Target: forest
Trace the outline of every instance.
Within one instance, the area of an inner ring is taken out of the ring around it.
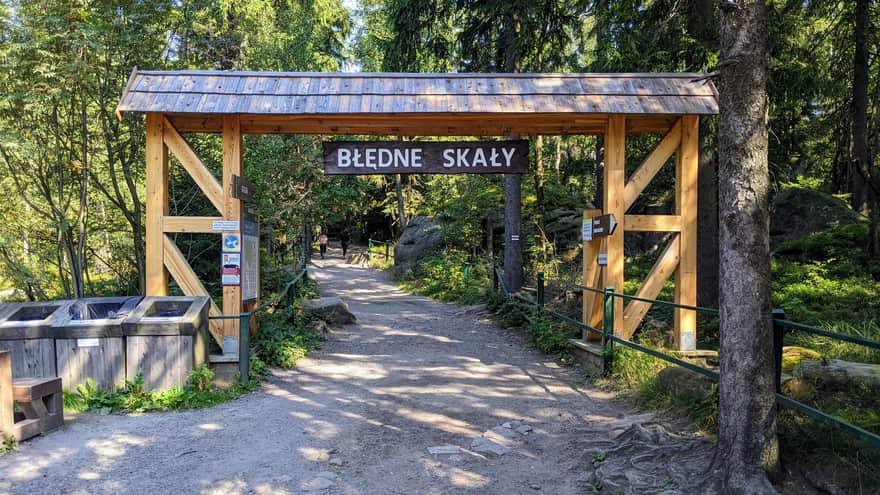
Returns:
[[[693,72],[716,78],[730,60],[721,60],[721,11],[733,3],[708,0],[359,0],[32,0],[0,0],[0,253],[0,299],[34,300],[145,293],[145,125],[143,115],[116,116],[115,107],[133,69],[197,69],[314,72],[486,72],[490,73]],[[880,4],[872,0],[767,0],[769,173],[771,214],[772,302],[793,320],[875,340],[880,339],[880,76]],[[427,217],[443,226],[443,250],[416,267],[395,273],[411,291],[474,304],[489,281],[491,263],[502,260],[505,182],[500,175],[438,175],[326,176],[322,168],[322,143],[335,137],[251,135],[245,137],[245,175],[257,189],[253,206],[260,220],[265,292],[276,290],[319,227],[333,238],[345,230],[364,245],[368,239],[396,242],[413,219]],[[566,289],[580,283],[578,229],[582,210],[601,206],[603,142],[598,136],[522,136],[532,147],[531,166],[521,182],[524,284],[534,286],[538,272],[544,273],[563,307]],[[718,308],[719,120],[706,117],[700,122],[700,209],[698,305]],[[217,239],[204,234],[177,234],[176,242],[215,298],[221,293]],[[208,216],[212,206],[180,164],[172,162],[170,170],[170,215]],[[659,254],[663,237],[644,235],[627,239],[627,292],[632,294]],[[630,211],[647,215],[670,212],[674,172],[667,166]],[[871,431],[880,431],[874,403],[852,405],[829,400],[825,405]],[[880,354],[815,341],[796,343],[821,349],[825,356],[880,364]],[[186,139],[216,174],[222,163],[218,136],[194,135]],[[658,144],[658,136],[639,136],[628,141],[628,172]],[[643,331],[642,339],[663,347],[663,337]],[[718,333],[707,332],[701,345],[718,346]],[[461,266],[473,264],[469,284],[462,285]]]

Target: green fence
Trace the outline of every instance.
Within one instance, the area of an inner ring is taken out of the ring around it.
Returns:
[[[367,255],[368,259],[372,259],[373,255],[383,255],[383,250],[382,246],[384,246],[384,259],[386,262],[394,257],[391,242],[371,239],[368,239],[368,246]],[[378,252],[374,252],[374,247],[379,248]]]
[[[276,306],[284,300],[287,307],[294,307],[294,303],[296,296],[298,286],[308,280],[308,271],[304,264],[302,268],[286,286],[274,297],[257,308],[248,312],[243,312],[238,315],[226,315],[210,316],[209,320],[229,320],[238,319],[240,322],[238,347],[239,353],[239,366],[240,380],[243,384],[249,381],[250,349],[250,323],[251,317],[261,312],[270,307]]]
[[[496,292],[500,289],[506,300],[515,299],[535,307],[540,311],[586,332],[593,333],[601,338],[602,352],[604,359],[603,373],[609,375],[613,367],[613,348],[615,344],[622,345],[697,373],[717,382],[720,378],[719,372],[701,367],[656,350],[614,335],[614,298],[620,298],[625,301],[636,300],[658,305],[690,310],[705,314],[719,315],[719,309],[682,305],[667,301],[646,299],[615,292],[614,288],[599,289],[581,286],[575,287],[599,294],[603,297],[603,329],[599,330],[544,306],[545,281],[543,273],[539,273],[536,296],[534,300],[515,294],[511,294],[504,283],[503,273],[499,267],[494,268],[493,287]],[[847,432],[876,448],[880,448],[880,435],[871,432],[818,410],[809,405],[786,396],[781,391],[781,380],[783,345],[784,336],[787,331],[795,330],[868,347],[874,349],[880,349],[880,342],[818,328],[787,320],[782,310],[775,310],[772,317],[773,341],[768,343],[774,349],[775,365],[776,401],[778,405],[797,411],[823,423]]]

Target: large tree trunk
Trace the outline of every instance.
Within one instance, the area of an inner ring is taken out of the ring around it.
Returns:
[[[852,207],[857,211],[866,212],[869,201],[868,178],[864,172],[869,169],[871,160],[868,144],[868,75],[869,57],[867,43],[867,32],[869,24],[869,0],[856,0],[855,15],[855,52],[852,103],[852,158],[851,165],[852,169],[849,175]]]
[[[398,220],[399,229],[398,238],[402,235],[406,227],[407,221],[405,213],[405,200],[403,192],[401,174],[395,174],[395,184],[397,200]]]
[[[515,174],[505,174],[504,179],[504,201],[505,209],[504,230],[505,234],[504,243],[504,277],[508,290],[514,292],[519,291],[523,282],[523,262],[521,232],[521,175]],[[512,13],[505,16],[505,24],[503,53],[506,71],[510,73],[519,72],[518,54],[516,44],[518,33],[521,27],[518,15]]]
[[[766,477],[778,469],[778,451],[770,310],[768,130],[767,125],[767,43],[766,6],[764,0],[743,0],[722,6],[721,32],[719,149],[719,176],[721,268],[720,306],[721,361],[719,445],[715,461],[720,473],[722,492],[735,494],[776,493]]]

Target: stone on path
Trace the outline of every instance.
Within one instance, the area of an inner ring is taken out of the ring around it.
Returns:
[[[339,297],[322,297],[317,299],[302,301],[302,306],[304,313],[307,317],[312,317],[326,322],[331,325],[341,325],[354,323],[356,319],[345,302]]]
[[[443,445],[428,447],[429,454],[434,455],[452,455],[459,454],[460,450],[459,446],[447,444]]]
[[[497,455],[498,456],[504,455],[510,451],[509,448],[482,437],[478,437],[473,440],[470,447],[474,451],[480,453]]]
[[[525,424],[516,428],[515,431],[520,434],[525,436],[529,434],[533,429],[530,425]]]
[[[335,486],[338,475],[330,471],[319,472],[315,478],[307,481],[303,484],[303,489],[306,491],[314,491],[325,490],[334,486]]]

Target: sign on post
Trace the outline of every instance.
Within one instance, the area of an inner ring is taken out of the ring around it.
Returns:
[[[527,173],[529,165],[529,142],[524,140],[503,141],[423,142],[380,141],[346,142],[341,141],[323,142],[325,174],[334,175],[412,174],[460,174],[469,173],[522,174]]]
[[[242,301],[246,304],[256,301],[259,295],[259,225],[255,216],[251,213],[247,211],[243,214],[242,229],[242,258],[241,275]]]
[[[584,220],[582,227],[582,241],[592,241],[594,236],[598,236],[599,237],[612,235],[617,225],[617,222],[613,214],[607,214],[595,217],[588,220]]]
[[[225,252],[222,253],[221,282],[223,286],[239,286],[241,282],[241,253],[229,253]]]
[[[237,175],[233,175],[233,197],[245,202],[250,202],[253,198],[253,194],[254,188],[252,183]]]

